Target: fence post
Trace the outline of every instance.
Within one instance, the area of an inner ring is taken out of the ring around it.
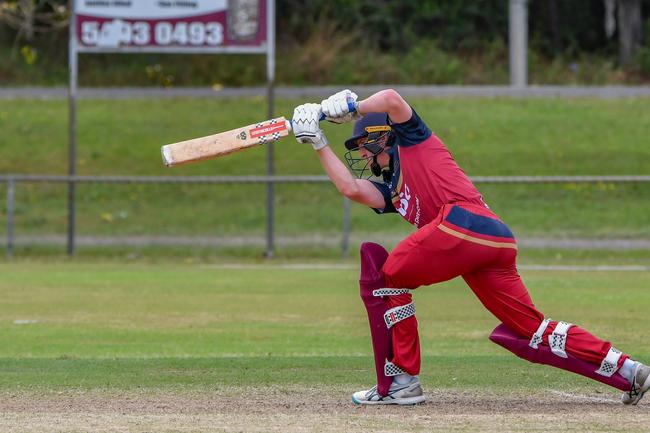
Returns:
[[[77,173],[77,105],[78,71],[78,56],[76,36],[76,23],[75,2],[71,1],[71,7],[72,7],[69,24],[69,57],[68,62],[69,74],[68,109],[69,116],[68,163],[68,174],[70,178],[68,185],[68,216],[67,239],[67,254],[74,257],[75,251],[76,193],[76,184],[73,179]]]
[[[267,0],[267,86],[268,108],[268,118],[274,118],[274,92],[275,70],[275,0]],[[267,237],[265,258],[273,258],[275,251],[275,208],[274,204],[275,190],[275,185],[270,180],[267,184],[267,219],[266,236]],[[273,141],[266,144],[267,150],[267,176],[273,176],[275,171],[274,162],[274,146]]]
[[[522,88],[527,86],[528,62],[527,58],[528,44],[528,0],[509,0],[509,57],[510,83],[512,87]]]
[[[6,253],[7,257],[13,257],[14,237],[14,212],[15,190],[15,182],[13,178],[9,178],[7,182],[7,195],[6,199],[7,211],[7,235],[6,233],[7,239]]]
[[[342,250],[342,257],[346,259],[349,255],[349,248],[350,226],[350,219],[351,201],[347,197],[343,197],[343,219]]]

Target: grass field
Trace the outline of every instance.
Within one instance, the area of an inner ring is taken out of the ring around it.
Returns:
[[[422,380],[430,400],[417,408],[362,408],[351,405],[350,392],[373,384],[370,347],[364,310],[358,297],[357,270],[352,262],[325,265],[285,262],[274,265],[252,263],[190,264],[163,259],[157,262],[126,263],[121,261],[17,261],[0,263],[0,415],[3,431],[73,432],[152,431],[212,432],[401,431],[644,431],[650,419],[647,403],[631,409],[616,402],[618,392],[589,380],[519,360],[487,340],[488,334],[498,322],[486,312],[460,279],[418,290],[414,296],[418,311],[423,353]],[[576,322],[642,360],[650,360],[650,350],[644,330],[649,330],[650,272],[556,272],[525,271],[521,272],[539,308],[551,317]]]
[[[260,261],[258,247],[86,248],[75,260],[62,259],[59,246],[19,247],[16,259],[0,259],[0,432],[282,432],[569,431],[636,432],[650,429],[650,400],[632,409],[617,402],[618,392],[583,378],[520,360],[486,339],[497,323],[459,280],[417,290],[415,295],[423,349],[422,379],[428,403],[414,408],[355,408],[349,394],[374,384],[372,358],[364,309],[358,297],[356,253],[350,260],[337,260],[343,202],[331,185],[281,185],[277,187],[276,235],[307,240],[302,245],[278,249],[279,260]],[[469,175],[545,175],[650,174],[650,113],[647,100],[414,99],[412,105],[446,143]],[[162,167],[158,148],[165,143],[248,124],[266,117],[263,99],[84,101],[79,102],[79,174],[163,175],[249,175],[265,173],[265,151],[261,147],[216,161],[170,170]],[[78,190],[78,235],[123,236],[157,235],[231,237],[264,236],[264,185],[195,186],[81,185]],[[557,185],[478,185],[489,203],[518,236],[650,239],[650,189],[644,184]],[[553,318],[577,323],[641,360],[650,361],[646,330],[650,328],[650,272],[637,271],[534,271],[521,269],[538,307]],[[0,101],[0,173],[66,173],[67,143],[65,101]],[[16,235],[39,236],[66,232],[65,185],[19,184],[16,193]],[[567,251],[522,249],[520,264],[648,266],[650,251]],[[385,236],[397,239],[412,229],[396,216],[378,217],[359,206],[352,206],[352,229],[356,240]],[[322,174],[312,150],[289,140],[276,144],[277,174]],[[351,128],[324,125],[332,143],[344,141]],[[278,100],[277,113],[290,115],[297,101]],[[0,237],[4,238],[5,201],[0,197]]]
[[[415,99],[410,102],[447,145],[468,175],[561,175],[646,174],[650,172],[650,112],[647,100],[543,99]],[[265,149],[259,148],[207,163],[165,170],[160,161],[159,149],[162,144],[245,125],[267,117],[263,99],[175,99],[171,100],[79,101],[79,174],[162,175],[252,175],[265,173]],[[79,235],[160,235],[263,236],[265,192],[264,185],[228,185],[221,186],[81,185],[79,189],[78,226]],[[510,225],[518,236],[650,238],[650,189],[644,184],[566,184],[562,185],[478,185],[489,204]],[[65,101],[0,100],[1,173],[39,173],[62,174],[67,172],[67,109]],[[340,233],[342,209],[341,200],[331,185],[278,185],[276,225],[278,235],[294,236],[312,232],[315,226],[324,239]],[[16,235],[64,234],[66,226],[66,185],[20,184],[16,192]],[[276,145],[276,173],[285,175],[323,173],[312,150],[289,139]],[[352,210],[352,229],[361,235],[374,231],[403,234],[411,229],[397,217],[375,218],[371,211],[355,205]],[[340,144],[348,135],[351,127],[324,125],[331,142]],[[293,106],[304,101],[278,100],[276,113],[290,115]],[[0,200],[0,219],[4,219],[4,200]],[[0,223],[0,237],[6,228]]]

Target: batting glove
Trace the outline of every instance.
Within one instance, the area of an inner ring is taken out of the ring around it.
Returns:
[[[296,138],[299,143],[310,143],[315,150],[320,150],[329,144],[325,135],[319,125],[320,117],[322,112],[320,104],[308,103],[299,106],[294,109],[292,124],[293,131]]]
[[[350,112],[349,105],[351,103],[356,106],[358,95],[348,89],[346,89],[335,94],[326,99],[321,102],[322,111],[325,115],[327,120],[331,122],[341,124],[356,120],[362,117],[358,112],[359,111]]]

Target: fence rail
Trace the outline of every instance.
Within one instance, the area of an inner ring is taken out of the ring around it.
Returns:
[[[16,196],[15,189],[17,183],[58,183],[77,184],[81,183],[116,184],[238,184],[325,183],[330,182],[327,176],[319,175],[285,176],[101,176],[21,174],[0,174],[0,182],[6,183],[6,237],[6,256],[13,256],[15,235],[14,224],[14,216]],[[475,176],[470,178],[474,183],[493,184],[514,184],[519,183],[530,184],[575,183],[641,183],[650,182],[650,175],[596,175],[592,176]],[[343,256],[347,255],[349,250],[350,222],[350,200],[343,198],[342,238],[341,245]],[[73,229],[68,235],[68,241],[74,243],[75,234]]]
[[[97,176],[87,176],[12,174],[0,175],[0,182],[66,183],[115,183],[119,184],[138,183],[146,184],[151,183],[192,184],[247,183],[324,183],[329,182],[328,177],[323,175],[262,176],[119,176],[115,175]],[[574,176],[474,176],[469,178],[475,183],[493,184],[510,183],[529,183],[533,184],[554,183],[621,183],[650,182],[650,175],[578,175]]]

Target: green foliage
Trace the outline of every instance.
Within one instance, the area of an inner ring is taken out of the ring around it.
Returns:
[[[287,85],[395,83],[414,84],[506,84],[508,80],[507,32],[508,28],[508,2],[500,0],[428,0],[424,1],[318,0],[307,2],[296,0],[281,0],[277,2],[278,38],[276,83]],[[530,1],[530,74],[532,84],[629,84],[648,83],[648,40],[639,52],[635,64],[624,70],[616,65],[616,37],[606,40],[603,19],[604,13],[602,1],[578,0],[569,2],[558,0]],[[85,86],[240,86],[263,85],[267,73],[263,56],[237,55],[170,55],[149,53],[124,55],[86,54],[80,57],[80,85]],[[17,35],[14,30],[0,24],[0,85],[64,85],[68,78],[66,53],[67,29],[55,27],[45,37],[38,34],[19,57],[11,48]],[[650,23],[650,0],[643,0],[643,15]],[[49,2],[49,9],[60,9],[65,2]],[[650,35],[650,24],[646,24],[646,40]]]
[[[414,82],[426,82],[434,84],[459,84],[463,82],[463,79],[467,74],[468,65],[457,57],[449,54],[441,49],[432,41],[424,41],[416,45],[403,56],[398,56],[398,61],[403,74],[403,82],[407,82],[410,80]]]
[[[21,48],[21,52],[23,59],[26,64],[30,66],[35,64],[38,58],[38,52],[32,47],[28,45],[26,45]]]
[[[445,49],[477,49],[483,46],[483,41],[503,37],[507,34],[507,3],[499,0],[444,0],[429,0],[414,2],[397,1],[353,0],[320,0],[305,2],[298,0],[279,0],[278,9],[292,12],[278,15],[279,27],[293,29],[290,34],[300,41],[311,35],[310,17],[318,17],[336,21],[343,27],[344,31],[359,31],[363,36],[365,41],[378,46],[381,51],[403,51],[425,39],[432,39]]]
[[[644,44],[638,51],[636,55],[636,63],[641,73],[648,75],[650,75],[650,18],[646,20],[644,28]]]
[[[564,84],[575,85],[603,85],[626,84],[640,79],[633,71],[624,71],[618,68],[615,61],[610,58],[583,53],[575,57],[560,55],[551,60],[534,51],[529,53],[529,78],[532,83],[539,84],[551,84],[560,85]]]
[[[636,61],[641,72],[645,74],[650,74],[650,47],[641,47],[637,53],[636,57]]]
[[[11,0],[2,0],[0,3],[0,27],[3,25],[13,30],[12,39],[18,41],[25,39],[30,43],[36,35],[45,38],[49,37],[53,33],[59,31],[68,25],[68,0],[29,0],[25,1]]]
[[[583,51],[601,51],[605,48],[615,46],[616,40],[610,41],[606,39],[604,21],[605,13],[603,1],[581,0],[566,1],[556,0],[539,0],[530,2],[529,11],[530,18],[529,22],[532,45],[546,55],[566,53],[570,55],[576,55]]]

